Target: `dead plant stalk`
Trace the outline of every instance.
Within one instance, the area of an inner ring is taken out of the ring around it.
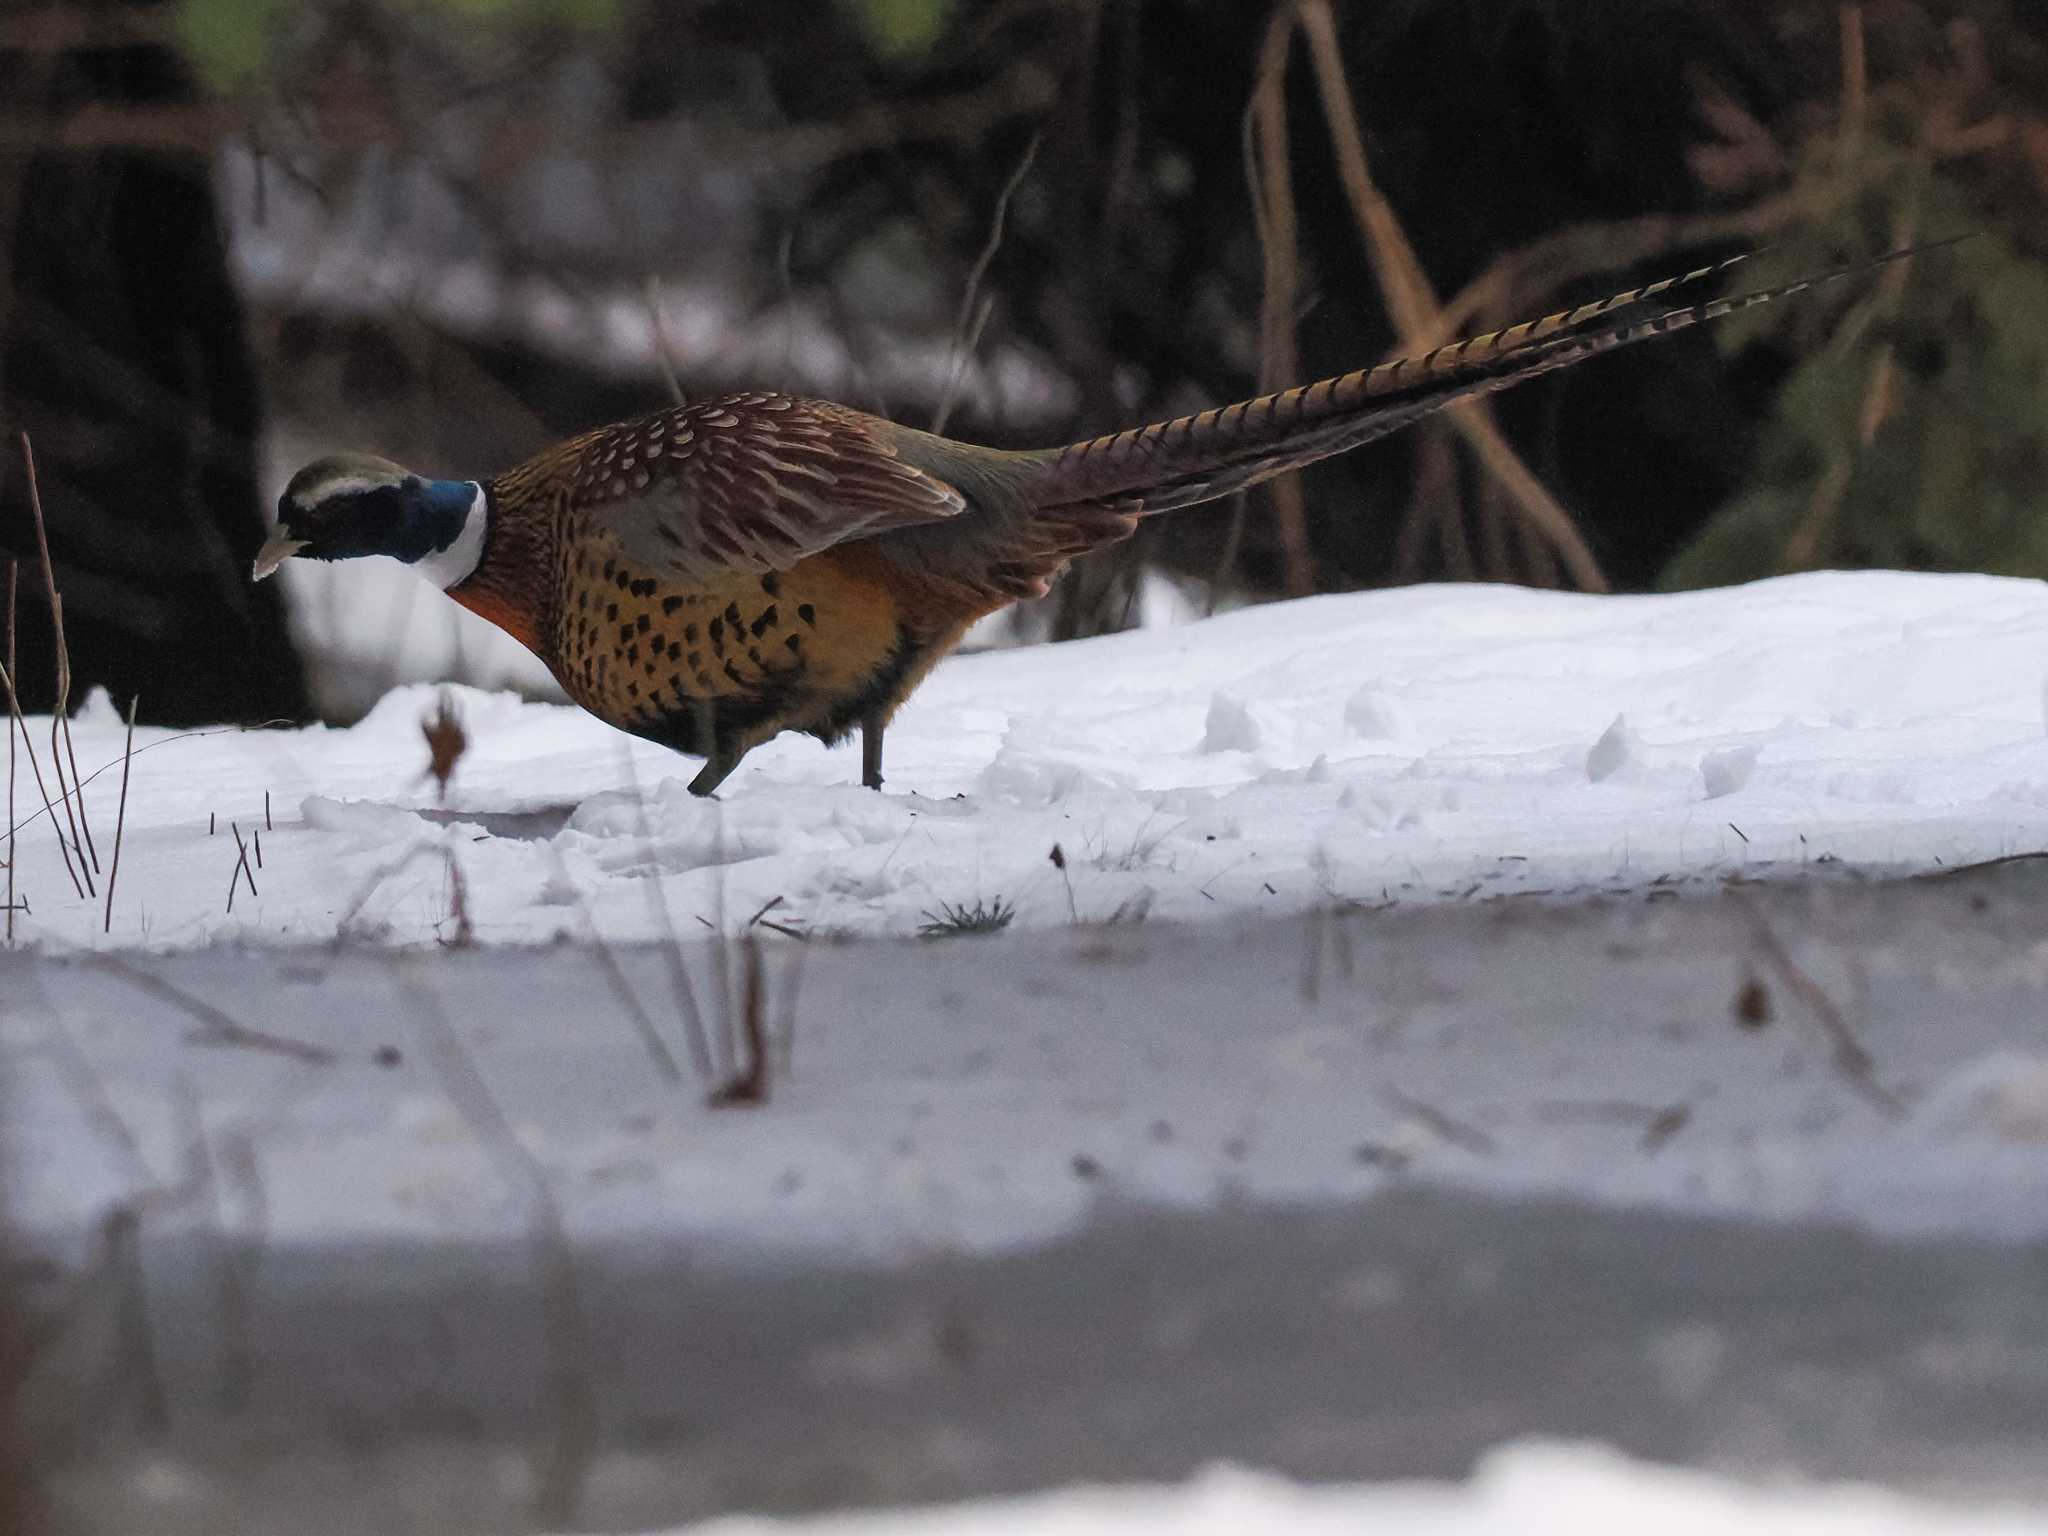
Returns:
[[[1329,0],[1293,0],[1274,20],[1300,26],[1307,40],[1340,177],[1404,348],[1423,351],[1439,326],[1440,302],[1398,219],[1374,182],[1336,39],[1335,23]],[[1452,408],[1448,415],[1489,474],[1503,486],[1521,514],[1556,551],[1575,583],[1584,590],[1603,593],[1611,587],[1567,511],[1546,489],[1500,433],[1490,410],[1476,400]]]
[[[55,580],[32,445],[27,431],[20,434],[20,445],[25,468],[29,500],[51,621],[54,650],[55,680],[51,729],[52,765],[87,895],[95,893],[92,876],[99,869],[71,736],[69,713],[70,666],[61,599]],[[71,785],[67,790],[65,776],[68,759]]]
[[[139,698],[139,694],[132,697],[128,714],[122,776],[117,811],[117,823],[108,877],[103,932],[111,933],[111,919],[125,820],[125,809],[133,750],[133,733]]]

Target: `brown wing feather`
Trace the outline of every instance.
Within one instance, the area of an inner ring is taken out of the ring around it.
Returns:
[[[945,521],[965,510],[961,492],[899,458],[881,422],[845,407],[773,394],[747,393],[672,409],[597,430],[575,441],[573,455],[561,467],[569,479],[571,517],[578,530],[609,535],[635,563],[687,580],[706,581],[723,574],[784,569],[835,544],[897,528]]]

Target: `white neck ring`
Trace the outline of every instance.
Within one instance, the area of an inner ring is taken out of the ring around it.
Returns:
[[[447,548],[429,554],[414,563],[414,568],[425,578],[444,590],[459,584],[474,572],[481,559],[484,547],[488,512],[486,493],[482,485],[478,484],[458,536]]]

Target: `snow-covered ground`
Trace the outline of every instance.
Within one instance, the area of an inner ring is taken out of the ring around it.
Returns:
[[[1641,1465],[1602,1450],[1546,1445],[1513,1446],[1492,1456],[1469,1484],[1306,1488],[1275,1478],[1218,1467],[1181,1489],[1081,1489],[959,1509],[833,1516],[786,1522],[735,1516],[695,1526],[675,1536],[1360,1536],[1630,1536],[1649,1528],[1665,1536],[1723,1536],[1737,1528],[1751,1536],[2039,1536],[2048,1530],[2048,1513],[1991,1506],[1943,1505],[1866,1487],[1750,1487],[1703,1475]]]
[[[783,923],[835,934],[909,933],[947,905],[1014,904],[1019,925],[1282,912],[1338,903],[1412,903],[1720,879],[1837,861],[1861,867],[1931,868],[2048,846],[2048,735],[2043,728],[2048,590],[2030,580],[1828,573],[1690,595],[1593,599],[1496,587],[1430,587],[1275,604],[1177,628],[955,659],[941,668],[889,729],[886,794],[858,788],[857,750],[786,737],[753,753],[715,804],[685,794],[693,762],[621,736],[574,709],[471,693],[458,695],[471,746],[439,808],[419,725],[433,694],[399,689],[351,729],[138,737],[111,935],[102,935],[102,902],[77,897],[43,818],[20,829],[28,942],[180,948],[231,939],[304,944],[350,933],[414,945],[452,936],[444,848],[460,862],[482,942],[538,942],[595,928],[615,939],[655,937],[661,923],[647,886],[658,879],[677,922],[741,921],[772,900]],[[109,862],[122,741],[114,710],[103,698],[85,707],[74,734],[102,862]],[[264,823],[262,868],[226,911],[235,822],[245,834]],[[24,772],[16,804],[27,818],[37,791]]]
[[[562,707],[458,691],[469,743],[443,805],[425,774],[428,688],[399,690],[350,730],[137,733],[112,918],[72,889],[47,818],[18,827],[21,957],[0,956],[0,1058],[13,1212],[48,1251],[56,1294],[89,1271],[112,1209],[139,1212],[161,1330],[210,1337],[221,1252],[253,1243],[242,1323],[292,1359],[299,1317],[337,1315],[320,1360],[381,1338],[373,1276],[329,1279],[326,1256],[410,1243],[475,1286],[546,1231],[581,1258],[642,1240],[682,1244],[699,1285],[738,1265],[899,1273],[1042,1252],[1145,1210],[1199,1223],[1230,1211],[1358,1210],[1413,1189],[1788,1229],[1839,1223],[1889,1242],[2048,1244],[2048,965],[2031,927],[2035,866],[1880,891],[1857,877],[1934,871],[2048,848],[2048,588],[2014,579],[1816,574],[1701,595],[1598,599],[1466,586],[1322,598],[1101,640],[962,657],[943,666],[890,729],[887,793],[857,787],[858,750],[785,739],[753,754],[716,803],[683,792],[694,765]],[[1174,1492],[1100,1494],[846,1528],[981,1532],[1546,1529],[1543,1511],[1652,1510],[1661,1528],[1993,1532],[2042,1526],[1833,1489],[1768,1497],[1572,1452],[1519,1450],[1464,1489],[1304,1490],[1226,1475]],[[732,951],[696,941],[760,915],[775,1028],[794,999],[795,1063],[760,1109],[713,1111],[692,1074],[666,967],[678,953],[706,997]],[[2023,1316],[1912,1314],[1913,1279],[1893,1287],[1926,1342],[1903,1370],[1920,1396],[2000,1380],[1998,1402],[2029,1403],[2048,1365]],[[802,1393],[906,1389],[949,1367],[882,1299],[877,1317],[778,1368]],[[483,1414],[526,1293],[489,1283],[476,1338],[457,1327],[404,1368]],[[1342,1338],[1364,1337],[1427,1280],[1364,1262],[1309,1305]],[[1709,1326],[1636,1321],[1658,1380],[1724,1375],[1740,1310]],[[110,867],[122,731],[101,699],[74,726],[101,863]],[[130,1511],[208,1484],[204,1448],[115,1473]],[[949,912],[1015,910],[1006,936],[923,945],[899,940]],[[254,1391],[288,1424],[303,1383],[257,1368]],[[736,1473],[715,1459],[660,1463],[684,1494]],[[631,992],[684,1069],[671,1081],[622,999]],[[83,1306],[66,1329],[121,1338],[126,1313]],[[630,1315],[647,1273],[590,1291]],[[198,1354],[164,1364],[181,1389],[209,1391]],[[959,1439],[931,1452],[949,1467],[988,1453]],[[888,945],[800,945],[800,935],[898,938]],[[599,933],[618,949],[532,947]],[[1725,903],[1660,899],[1733,886]]]

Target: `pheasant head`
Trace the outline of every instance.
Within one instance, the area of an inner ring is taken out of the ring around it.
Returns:
[[[270,575],[289,557],[329,561],[380,555],[406,562],[440,587],[452,587],[474,571],[482,551],[490,503],[482,485],[475,481],[427,479],[389,461],[366,454],[338,454],[315,460],[295,474],[279,500],[277,526],[254,560],[254,579]]]

